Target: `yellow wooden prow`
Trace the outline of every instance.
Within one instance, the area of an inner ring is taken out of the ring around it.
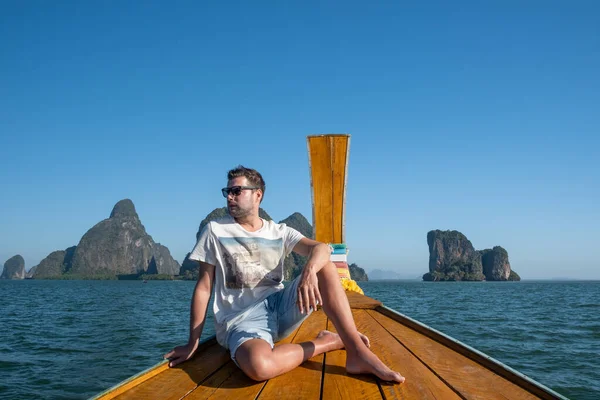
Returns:
[[[312,135],[307,137],[312,194],[313,216],[313,225],[315,232],[315,240],[330,244],[332,251],[331,259],[337,266],[341,281],[346,290],[358,292],[362,294],[362,290],[358,286],[351,278],[347,261],[347,248],[345,242],[345,222],[347,169],[348,165],[350,141],[350,134],[328,134],[326,135]]]

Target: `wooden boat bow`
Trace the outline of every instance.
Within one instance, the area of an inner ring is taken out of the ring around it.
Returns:
[[[159,364],[98,395],[94,399],[279,399],[283,398],[306,399],[481,399],[489,400],[526,399],[566,399],[559,394],[478,351],[421,323],[384,306],[378,300],[353,292],[346,292],[358,330],[370,338],[372,351],[391,368],[401,372],[407,379],[402,385],[383,382],[371,375],[348,375],[345,368],[346,354],[344,350],[333,351],[313,357],[292,371],[264,382],[256,382],[247,377],[231,360],[228,352],[218,345],[214,337],[204,341],[192,359],[174,368],[169,368],[166,361]],[[311,166],[311,184],[313,191],[313,223],[317,240],[328,243],[345,243],[345,198],[350,135],[317,135],[308,137],[309,162]],[[323,329],[336,330],[321,309],[310,315],[298,329],[280,343],[300,343],[311,340]]]
[[[493,359],[453,339],[384,306],[377,300],[349,291],[348,297],[358,329],[369,337],[373,352],[393,369],[401,371],[407,381],[400,385],[383,382],[371,375],[348,375],[345,369],[346,354],[343,349],[313,357],[292,371],[264,382],[256,382],[247,377],[231,360],[228,352],[220,346],[213,337],[203,342],[195,357],[172,369],[164,362],[95,397],[94,399],[250,399],[395,399],[565,399],[564,397]],[[322,329],[336,330],[323,312],[318,309],[298,329],[282,342],[299,343],[310,340]]]

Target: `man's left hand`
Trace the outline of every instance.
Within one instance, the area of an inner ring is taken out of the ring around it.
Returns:
[[[316,272],[307,265],[304,269],[297,290],[298,306],[301,313],[308,313],[310,309],[315,310],[317,309],[317,304],[323,304],[318,285],[318,280]]]

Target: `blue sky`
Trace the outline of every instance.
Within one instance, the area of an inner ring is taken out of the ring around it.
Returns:
[[[563,2],[556,1],[420,2],[416,5],[399,2],[224,2],[216,5],[191,2],[76,2],[3,2],[0,25],[0,264],[17,253],[24,256],[27,270],[53,251],[76,245],[84,232],[109,215],[118,200],[132,198],[146,230],[180,262],[193,245],[198,225],[208,212],[225,204],[219,189],[225,185],[225,171],[240,163],[260,170],[268,183],[264,207],[277,221],[296,211],[312,218],[306,135],[320,133],[352,134],[347,194],[347,238],[350,260],[367,269],[390,269],[410,278],[428,272],[427,232],[432,229],[456,229],[464,233],[478,250],[500,244],[508,250],[513,269],[526,279],[565,277],[600,279],[600,260],[594,255],[600,222],[600,150],[600,5],[595,1]]]

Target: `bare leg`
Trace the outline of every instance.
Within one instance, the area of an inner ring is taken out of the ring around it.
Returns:
[[[404,382],[405,378],[400,373],[393,371],[388,367],[373,353],[368,348],[362,340],[360,335],[356,328],[348,301],[343,288],[340,284],[336,267],[333,263],[329,263],[318,272],[319,288],[323,302],[323,308],[326,314],[331,320],[336,328],[347,352],[346,371],[352,374],[371,373],[383,380],[388,381]]]
[[[305,361],[315,356],[328,351],[343,349],[343,343],[337,334],[327,331],[321,331],[314,340],[298,344],[285,344],[279,345],[272,349],[268,343],[261,339],[252,339],[245,342],[240,346],[236,352],[236,360],[244,372],[252,379],[258,381],[263,381],[274,377],[294,369]],[[360,339],[366,347],[370,344],[366,336],[359,334]]]
[[[323,309],[338,331],[339,335],[326,331],[321,331],[314,340],[298,344],[282,344],[272,349],[266,341],[259,339],[251,339],[242,344],[236,352],[235,357],[242,370],[252,379],[259,381],[263,381],[287,372],[295,368],[307,360],[324,352],[346,348],[347,354],[346,368],[348,373],[355,374],[368,373],[373,374],[383,380],[389,381],[404,382],[405,378],[385,365],[377,356],[370,351],[368,338],[357,331],[346,295],[339,281],[339,277],[335,264],[331,263],[320,270],[318,274],[320,292],[323,299]]]

